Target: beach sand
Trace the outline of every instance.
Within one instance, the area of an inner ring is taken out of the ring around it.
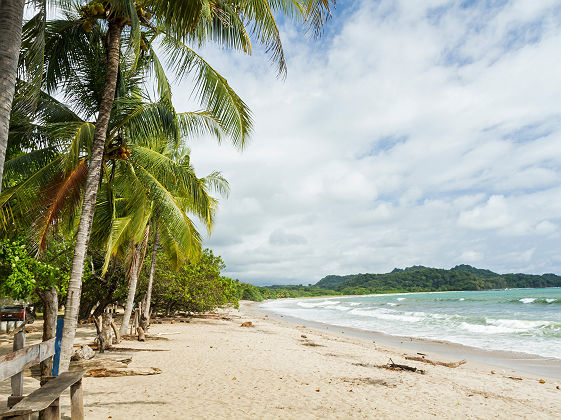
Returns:
[[[159,375],[84,379],[85,414],[87,419],[246,419],[309,419],[318,418],[349,419],[360,418],[423,419],[506,418],[561,419],[561,385],[561,380],[537,376],[470,362],[456,368],[437,366],[405,359],[404,354],[418,356],[415,352],[358,338],[284,322],[257,311],[253,305],[244,302],[239,311],[233,310],[216,319],[192,318],[189,323],[154,324],[148,334],[166,339],[143,341],[123,341],[118,347],[167,350],[157,352],[143,351],[109,352],[106,357],[118,358],[133,357],[129,367],[157,367],[163,371]],[[395,362],[423,369],[426,373],[387,370],[381,367],[391,359]],[[80,341],[90,342],[94,332],[91,326],[80,326]],[[428,352],[426,357],[433,360],[454,361],[459,360]],[[61,401],[63,417],[69,416],[68,398],[65,394]],[[33,389],[38,381],[28,377],[25,383]],[[251,321],[254,327],[240,327],[244,321]],[[4,381],[1,391],[4,396],[8,384]]]

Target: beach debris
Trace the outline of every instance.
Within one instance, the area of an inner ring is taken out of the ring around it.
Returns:
[[[319,392],[320,392],[320,389],[318,388],[314,391]]]
[[[541,379],[540,378],[539,383],[544,384],[547,382],[543,379]]]
[[[308,337],[306,335],[302,334],[301,337],[302,338],[306,339]]]
[[[561,388],[558,384],[558,386],[556,386],[556,389],[561,390]]]
[[[88,377],[109,377],[132,376],[141,376],[154,375],[162,373],[161,369],[153,367],[141,368],[130,368],[106,368],[92,369],[88,370],[85,376]]]
[[[95,358],[95,359],[75,361],[71,366],[71,370],[80,370],[84,369],[89,371],[90,370],[108,369],[119,368],[127,368],[130,362],[131,364],[132,358],[117,359],[107,358]]]
[[[414,373],[425,374],[425,370],[410,366],[401,364],[397,364],[392,361],[391,357],[386,365],[379,366],[390,370],[405,371],[416,372]]]
[[[71,358],[72,361],[88,360],[93,358],[95,356],[95,352],[94,351],[91,347],[87,345],[83,345],[75,351]]]
[[[124,351],[145,351],[154,352],[167,351],[171,351],[168,349],[161,349],[141,348],[140,348],[120,347],[110,347],[112,348],[106,350],[113,352]]]
[[[451,368],[456,368],[468,362],[464,359],[457,362],[447,362],[435,361],[428,359],[424,357],[410,356],[405,356],[405,359],[415,361],[417,361],[430,364],[436,366],[436,365],[443,366]]]
[[[490,374],[491,373],[492,374],[496,374],[496,371],[495,370],[491,370]]]
[[[521,381],[524,379],[520,377],[508,376],[506,377],[513,380]]]
[[[254,326],[252,322],[251,321],[248,321],[244,322],[239,326],[244,327],[252,327]]]

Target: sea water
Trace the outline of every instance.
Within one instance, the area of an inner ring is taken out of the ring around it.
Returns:
[[[287,299],[267,301],[261,304],[264,309],[277,313],[306,320],[370,331],[382,332],[391,335],[440,340],[491,350],[513,351],[561,359],[561,288],[542,288],[538,289],[518,289],[454,292],[408,293],[325,298]]]

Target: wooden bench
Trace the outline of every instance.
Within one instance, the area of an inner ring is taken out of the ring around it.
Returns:
[[[11,378],[12,395],[8,399],[8,409],[0,413],[0,418],[13,418],[29,420],[32,413],[41,413],[43,419],[48,420],[60,419],[59,399],[63,391],[70,387],[71,409],[71,420],[84,420],[82,385],[82,378],[86,371],[79,371],[67,372],[55,377],[42,378],[42,383],[46,381],[41,387],[27,396],[23,396],[23,370],[37,364],[54,355],[55,351],[55,338],[35,345],[25,347],[25,335],[21,331],[14,336],[14,352],[0,357],[0,381]]]

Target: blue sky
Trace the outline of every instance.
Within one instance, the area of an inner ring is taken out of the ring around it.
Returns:
[[[418,264],[447,268],[464,263],[501,272],[561,273],[561,73],[561,4],[557,1],[340,1],[322,39],[314,42],[288,23],[281,24],[289,77],[280,81],[260,48],[250,57],[207,48],[203,54],[222,74],[251,107],[255,118],[255,133],[243,154],[226,144],[218,146],[209,138],[191,141],[192,161],[200,175],[220,169],[232,185],[230,199],[222,200],[214,232],[205,243],[224,258],[229,276],[257,284],[288,283],[314,283],[326,275],[383,271]],[[177,88],[174,100],[179,110],[192,109],[187,82]]]

